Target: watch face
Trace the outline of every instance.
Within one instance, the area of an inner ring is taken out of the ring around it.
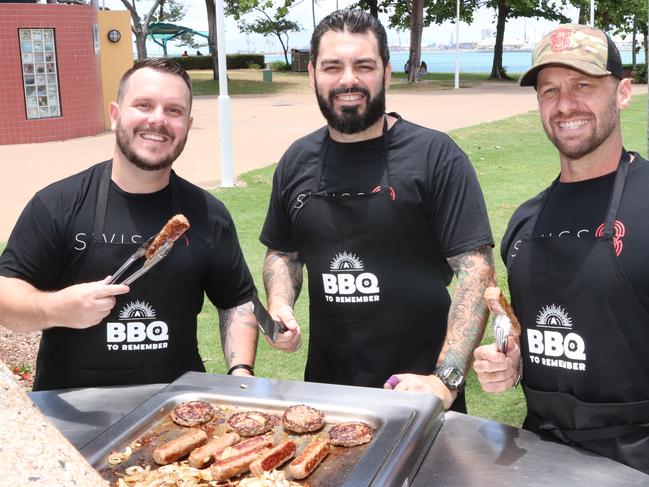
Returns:
[[[460,385],[463,379],[463,375],[462,374],[459,370],[455,369],[450,369],[448,373],[446,378],[450,385],[456,386]]]
[[[464,382],[464,376],[461,370],[451,366],[446,365],[440,367],[436,370],[436,374],[448,387],[452,389],[456,389],[462,386]]]

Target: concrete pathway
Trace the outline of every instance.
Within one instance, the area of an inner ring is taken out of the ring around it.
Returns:
[[[232,96],[233,152],[233,168],[235,177],[242,173],[277,162],[291,142],[325,124],[313,95],[309,94],[245,95]],[[40,144],[0,145],[0,167],[2,178],[0,197],[0,241],[6,241],[23,207],[36,191],[50,183],[111,157],[115,140],[111,132],[99,136]],[[530,88],[519,88],[516,84],[486,83],[477,87],[421,93],[388,93],[387,111],[395,111],[405,118],[421,125],[445,131],[503,118],[536,109],[535,91]],[[196,97],[193,106],[194,123],[184,152],[173,165],[178,174],[203,187],[216,187],[220,181],[218,96]],[[646,86],[635,86],[638,93],[646,91]]]

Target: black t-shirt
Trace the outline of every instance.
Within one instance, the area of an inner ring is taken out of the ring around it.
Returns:
[[[540,236],[555,236],[571,238],[601,234],[615,179],[615,172],[593,179],[570,183],[557,183],[540,215],[533,233]],[[636,154],[630,168],[614,227],[614,236],[619,237],[616,251],[623,270],[645,304],[649,305],[649,259],[646,258],[649,241],[649,226],[646,219],[649,212],[649,200],[646,195],[649,187],[649,162]],[[541,210],[542,200],[549,190],[545,191],[528,201],[516,210],[509,223],[501,245],[501,255],[508,268],[516,258],[517,249],[528,230],[534,215]]]
[[[493,243],[484,200],[475,172],[464,152],[445,134],[407,122],[394,113],[398,120],[384,135],[387,139],[389,182],[397,205],[413,235],[433,258],[444,259]],[[260,238],[261,242],[271,249],[288,252],[297,251],[293,233],[294,224],[307,194],[311,192],[345,193],[370,193],[379,185],[384,170],[383,137],[355,143],[338,143],[330,139],[326,142],[327,127],[325,127],[293,143],[283,156],[274,175],[272,192],[267,216]],[[321,182],[316,180],[321,156],[326,148],[326,159]]]
[[[0,276],[21,278],[42,290],[56,290],[77,283],[74,277],[77,269],[81,266],[92,239],[95,209],[103,163],[46,187],[37,193],[23,211],[0,258]],[[202,272],[192,276],[197,288],[204,290],[211,302],[220,309],[229,309],[250,299],[255,287],[239,244],[234,223],[224,205],[207,192],[172,173],[178,185],[179,207],[190,223],[191,252]],[[169,186],[157,192],[149,194],[128,194],[111,182],[107,215],[102,238],[104,242],[129,244],[142,242],[159,231],[168,219],[172,209],[172,192]],[[202,291],[199,296],[193,297],[191,309],[198,305],[198,314],[203,298]],[[106,263],[109,269],[116,270],[122,262]],[[103,269],[97,271],[96,280],[106,277]]]

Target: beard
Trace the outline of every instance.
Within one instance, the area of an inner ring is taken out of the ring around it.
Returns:
[[[619,118],[619,113],[617,109],[615,100],[612,96],[609,102],[600,118],[596,119],[597,123],[589,135],[578,141],[563,140],[559,137],[554,136],[552,130],[555,118],[562,118],[558,116],[551,118],[549,124],[543,123],[544,129],[548,137],[558,150],[562,154],[573,160],[581,159],[595,150],[614,132],[617,127]],[[591,119],[593,118],[592,113],[582,112],[577,112],[571,115],[576,118],[580,116]]]
[[[138,155],[132,147],[132,138],[122,126],[118,120],[115,132],[117,145],[128,161],[129,161],[139,169],[147,171],[156,171],[169,168],[182,152],[187,140],[187,133],[179,140],[166,157],[156,161],[152,161]],[[148,131],[154,133],[158,133],[167,137],[171,138],[171,135],[163,129],[153,130],[147,130],[147,126],[137,131]],[[136,131],[135,136],[138,136]]]
[[[385,111],[385,87],[382,81],[380,91],[373,97],[371,97],[369,91],[363,87],[341,88],[332,90],[326,98],[319,91],[316,82],[316,95],[319,107],[329,126],[333,129],[342,133],[348,134],[352,134],[360,132],[370,127],[384,115]],[[334,98],[338,95],[348,93],[360,93],[364,95],[366,100],[366,106],[363,112],[359,106],[342,106],[340,114],[336,113],[334,106]]]

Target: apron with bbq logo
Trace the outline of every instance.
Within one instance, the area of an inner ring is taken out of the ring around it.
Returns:
[[[523,427],[538,432],[545,437],[587,449],[649,473],[649,362],[646,348],[649,341],[649,312],[641,302],[624,273],[615,252],[614,223],[630,165],[630,155],[624,151],[617,173],[605,221],[603,237],[583,236],[578,238],[544,237],[535,234],[534,228],[553,188],[547,194],[541,208],[529,225],[517,255],[508,269],[512,302],[523,326],[521,344],[524,357],[524,390],[529,410]]]
[[[43,331],[38,357],[34,390],[131,384],[158,383],[170,382],[188,370],[205,371],[198,352],[196,333],[196,315],[202,303],[203,291],[195,275],[200,266],[192,258],[187,240],[180,238],[166,258],[132,284],[128,294],[116,296],[117,303],[109,315],[97,325],[81,330],[57,327]],[[62,282],[80,283],[100,280],[114,272],[141,244],[107,243],[103,237],[110,191],[112,162],[108,161],[104,166],[99,185],[92,239],[82,263],[75,269],[66,269]],[[181,213],[176,177],[173,173],[170,180],[172,199],[172,214]],[[140,267],[145,260],[139,259],[119,281]]]
[[[450,279],[449,268],[442,259],[436,260],[419,245],[402,217],[390,185],[387,148],[389,135],[384,126],[383,170],[379,187],[375,192],[363,194],[332,194],[319,192],[329,144],[327,133],[313,187],[296,219],[294,238],[309,275],[310,315],[309,343],[305,377],[307,381],[374,387],[381,387],[393,373],[432,374],[445,337],[450,299],[446,287]],[[454,408],[465,409],[463,395],[454,403]]]

